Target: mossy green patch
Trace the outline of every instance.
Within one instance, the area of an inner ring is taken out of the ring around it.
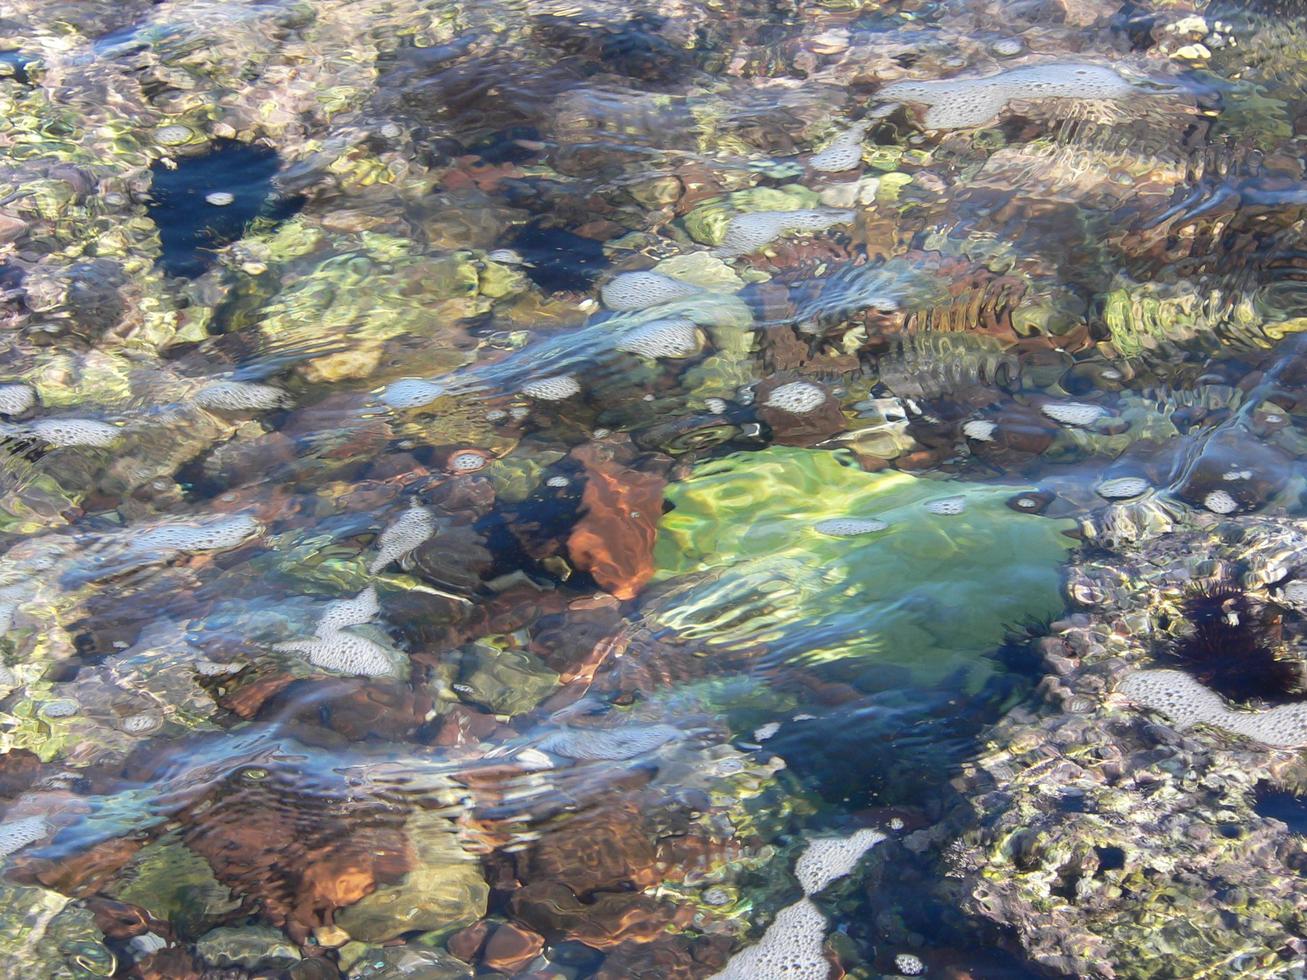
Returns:
[[[923,479],[899,472],[865,473],[847,454],[775,446],[762,452],[734,455],[698,465],[686,481],[668,486],[667,498],[674,507],[661,522],[655,556],[659,576],[675,596],[649,615],[686,637],[727,649],[762,643],[792,663],[867,658],[909,670],[914,678],[929,684],[961,669],[977,685],[986,672],[976,668],[978,656],[1000,644],[1009,624],[1055,615],[1062,608],[1060,566],[1072,542],[1062,533],[1071,523],[1019,512],[1006,505],[1016,488]],[[820,531],[823,522],[846,518],[884,522],[884,529],[843,536]],[[940,514],[926,506],[944,499],[961,502],[962,513]]]

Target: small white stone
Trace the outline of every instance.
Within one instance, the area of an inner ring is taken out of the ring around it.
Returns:
[[[205,198],[206,202],[213,206],[220,207],[224,207],[234,203],[235,197],[233,193],[222,191],[217,191],[207,194]]]

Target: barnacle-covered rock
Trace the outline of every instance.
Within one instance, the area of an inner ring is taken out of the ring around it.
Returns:
[[[1028,955],[1048,968],[1074,973],[1156,978],[1225,970],[1232,964],[1253,976],[1270,976],[1283,968],[1280,950],[1292,949],[1302,891],[1295,869],[1305,858],[1301,839],[1258,802],[1269,787],[1300,787],[1306,774],[1297,756],[1275,748],[1301,738],[1285,725],[1307,710],[1293,695],[1271,707],[1232,705],[1186,672],[1184,638],[1206,625],[1189,621],[1196,581],[1215,575],[1218,588],[1255,597],[1306,559],[1304,528],[1279,519],[1251,518],[1235,541],[1211,529],[1190,529],[1108,543],[1117,550],[1081,559],[1072,572],[1070,590],[1090,611],[1057,623],[1042,644],[1047,672],[1039,705],[1010,714],[986,735],[990,748],[968,769],[963,783],[977,824],[953,855],[974,912],[1014,929]]]

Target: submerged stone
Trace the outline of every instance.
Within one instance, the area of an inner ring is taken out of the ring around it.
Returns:
[[[254,925],[242,927],[224,927],[213,930],[198,939],[196,949],[206,962],[215,967],[243,967],[250,970],[276,970],[290,968],[302,958],[299,950],[280,931],[267,926]]]
[[[299,209],[299,199],[280,199],[272,181],[282,166],[278,154],[271,148],[229,140],[217,140],[201,154],[179,156],[172,167],[160,161],[151,168],[152,180],[149,215],[159,229],[162,251],[159,262],[167,275],[191,279],[203,273],[214,261],[214,251],[239,238],[253,219],[261,216],[281,221]],[[177,138],[160,131],[160,142],[177,142]],[[207,198],[216,192],[225,196],[213,204]],[[168,133],[184,127],[165,127]]]

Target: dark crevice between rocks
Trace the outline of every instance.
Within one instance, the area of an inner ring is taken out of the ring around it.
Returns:
[[[179,156],[172,167],[160,160],[152,166],[152,186],[149,216],[159,229],[162,248],[159,263],[170,277],[194,278],[202,274],[214,263],[216,250],[240,238],[256,217],[279,223],[295,214],[303,204],[303,197],[281,197],[273,181],[280,168],[280,158],[273,149],[232,140],[216,140],[203,154]],[[231,194],[230,204],[212,204],[210,194]]]
[[[1254,811],[1261,817],[1279,820],[1285,824],[1293,834],[1307,835],[1307,797],[1262,781],[1254,789]]]

